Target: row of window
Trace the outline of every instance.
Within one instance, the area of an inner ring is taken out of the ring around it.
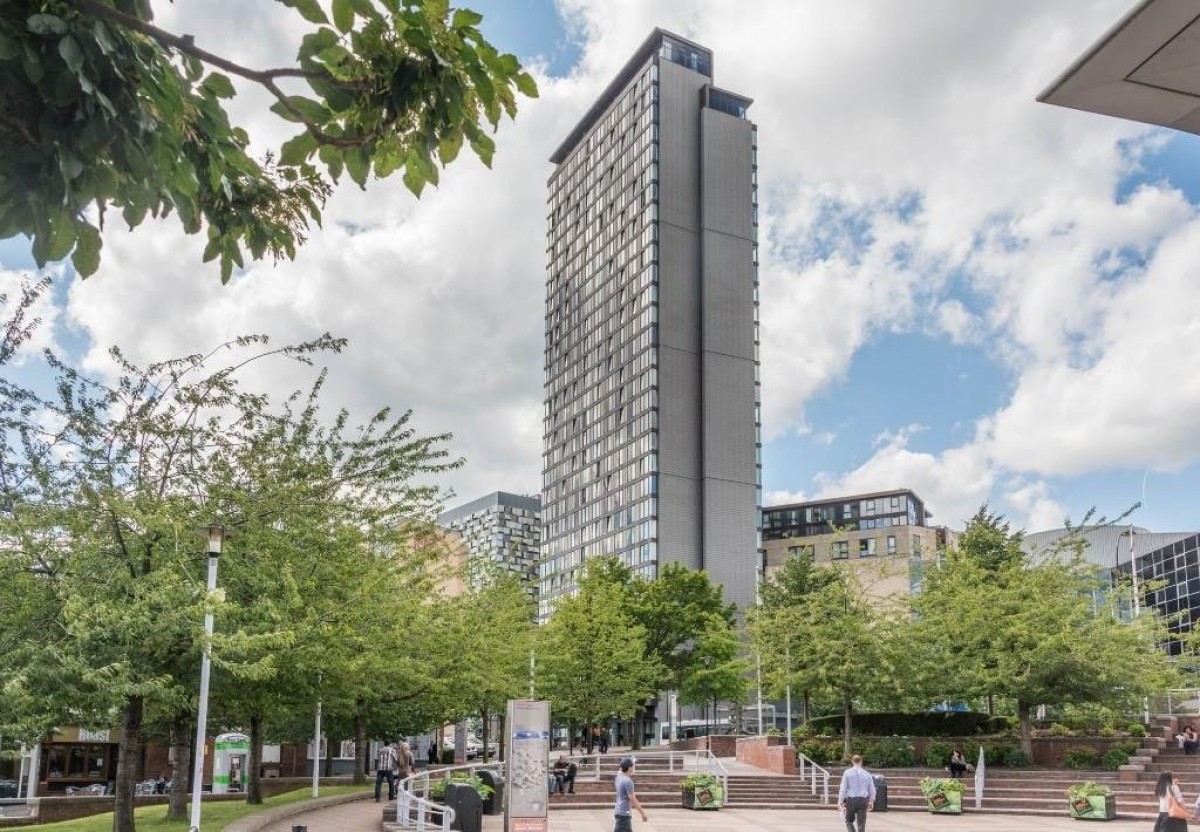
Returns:
[[[882,541],[882,548],[880,548],[880,538],[864,538],[856,541],[855,549],[859,558],[873,557],[881,553],[891,556],[897,555],[897,537],[889,534]],[[851,552],[851,540],[836,540],[828,542],[827,551],[819,554],[827,554],[830,560],[840,560],[849,559]],[[818,554],[817,543],[789,546],[787,551],[790,557],[806,557],[815,561]],[[918,534],[911,537],[911,552],[899,553],[916,558],[922,557],[922,539]]]

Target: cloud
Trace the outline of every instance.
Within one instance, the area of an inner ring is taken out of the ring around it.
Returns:
[[[67,319],[90,339],[89,366],[103,369],[112,342],[140,361],[193,352],[243,332],[270,332],[277,343],[329,331],[352,339],[348,352],[334,359],[329,395],[361,413],[382,405],[414,409],[421,430],[455,433],[452,446],[469,464],[446,479],[465,498],[499,489],[536,493],[540,481],[546,158],[655,24],[714,48],[716,84],[755,97],[751,114],[759,126],[763,262],[761,275],[764,432],[768,439],[803,433],[833,436],[806,411],[813,398],[848,382],[856,353],[889,333],[924,332],[988,350],[1011,376],[1011,395],[956,447],[918,450],[912,431],[894,428],[863,465],[816,479],[820,494],[910,486],[927,498],[942,522],[954,525],[994,497],[1029,521],[1058,511],[1041,478],[1121,466],[1168,468],[1200,458],[1200,436],[1188,421],[1200,408],[1196,322],[1200,285],[1188,280],[1188,255],[1200,243],[1193,205],[1162,182],[1120,197],[1118,186],[1163,139],[1143,126],[1036,104],[1033,96],[1126,10],[1128,0],[1100,0],[1087,4],[925,2],[761,0],[750,15],[737,0],[692,0],[653,5],[638,0],[559,0],[563,15],[582,40],[582,59],[568,78],[539,78],[541,98],[522,102],[517,122],[502,124],[493,172],[465,155],[419,203],[394,180],[339,188],[296,263],[256,264],[222,288],[215,267],[200,264],[201,240],[182,236],[174,221],[147,224],[132,234],[109,223],[101,274],[70,286]],[[293,59],[300,23],[281,5],[216,0],[205,4],[162,4],[162,23],[254,67],[282,65]],[[295,131],[265,112],[265,96],[248,88],[232,106],[262,150]],[[300,377],[287,374],[261,383],[288,390]],[[803,483],[791,483],[784,496],[804,495]]]

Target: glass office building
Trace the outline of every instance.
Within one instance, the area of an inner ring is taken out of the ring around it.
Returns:
[[[712,52],[677,36],[655,29],[552,156],[555,168],[548,185],[542,560],[539,568],[541,618],[548,616],[556,599],[573,590],[587,557],[612,555],[651,579],[661,565],[673,562],[704,569],[740,607],[753,600],[759,564],[760,446],[759,424],[756,128],[746,117],[751,100],[712,85]]]

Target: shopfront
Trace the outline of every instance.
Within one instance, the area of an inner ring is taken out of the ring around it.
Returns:
[[[39,794],[54,794],[66,792],[68,787],[79,788],[103,786],[106,793],[111,793],[116,779],[120,734],[119,730],[106,730],[92,731],[84,728],[68,727],[54,733],[42,746],[41,779]]]

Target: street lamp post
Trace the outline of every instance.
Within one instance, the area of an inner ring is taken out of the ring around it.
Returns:
[[[212,597],[216,589],[217,568],[225,531],[222,525],[212,524],[206,527],[208,564],[205,603],[206,609],[204,623],[205,638],[202,647],[201,672],[194,752],[194,766],[190,825],[192,832],[200,832],[202,788],[211,659],[211,639],[213,631]]]

